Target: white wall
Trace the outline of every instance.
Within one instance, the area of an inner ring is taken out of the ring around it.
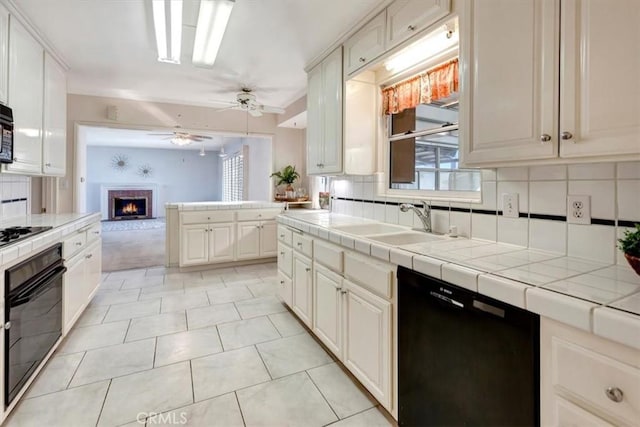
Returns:
[[[93,146],[87,146],[87,212],[99,212],[101,208],[101,185],[116,184],[155,184],[158,189],[157,200],[158,212],[154,212],[154,216],[165,216],[163,207],[166,202],[181,202],[214,201],[220,200],[221,186],[219,174],[219,162],[218,152],[208,152],[203,158],[196,150],[153,149]],[[122,171],[112,168],[112,160],[115,155],[127,156],[130,166]],[[152,170],[151,176],[145,178],[138,173],[141,165],[149,165]]]
[[[446,233],[451,225],[457,226],[459,235],[518,245],[608,263],[627,264],[622,253],[616,249],[616,242],[633,223],[640,222],[640,162],[623,162],[619,163],[584,164],[501,168],[494,170],[483,170],[482,204],[433,202],[432,225],[436,232]],[[380,175],[335,178],[332,184],[335,197],[333,211],[392,223],[419,227],[421,224],[413,212],[401,213],[397,204],[407,200],[375,195],[375,191]],[[592,224],[584,225],[567,223],[567,195],[590,195]],[[502,193],[518,193],[520,218],[506,218],[500,214],[502,207],[501,197]]]

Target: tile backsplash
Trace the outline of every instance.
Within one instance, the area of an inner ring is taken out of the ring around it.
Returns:
[[[3,220],[16,217],[26,216],[30,211],[31,178],[27,176],[4,174],[0,174],[0,220]]]
[[[458,235],[529,247],[604,262],[626,263],[621,252],[616,249],[616,240],[636,222],[640,222],[640,162],[610,163],[517,167],[482,171],[482,203],[465,203],[432,201],[432,225],[435,232],[448,233],[451,226],[456,226]],[[397,205],[408,200],[381,196],[375,194],[381,175],[334,177],[329,185],[333,188],[333,211],[391,223],[419,227],[421,222],[413,212],[402,213]],[[567,219],[567,195],[590,195],[591,224],[568,224]],[[502,215],[502,193],[517,193],[519,200],[519,218],[509,218]],[[422,200],[413,200],[413,203],[421,204]]]

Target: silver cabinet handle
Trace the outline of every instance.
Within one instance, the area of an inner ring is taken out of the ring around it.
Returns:
[[[280,252],[280,255],[284,256],[285,254],[285,252]]]
[[[47,167],[50,167],[51,165],[51,163],[45,163],[46,168]]]
[[[551,136],[548,134],[542,134],[540,138],[540,141],[543,142],[547,142],[551,140]]]
[[[17,157],[13,157],[13,161],[16,162],[18,161],[18,158]]]
[[[99,235],[100,233],[100,231],[93,231],[93,234]]]
[[[280,234],[280,238],[284,238],[285,235],[284,234]]]
[[[9,330],[11,327],[11,322],[9,321],[4,324],[4,328],[5,330]]]
[[[281,285],[284,285],[285,282],[282,280],[280,282]]]
[[[413,31],[417,28],[413,25],[410,25],[406,28],[410,31]]]
[[[622,402],[624,394],[622,390],[617,387],[608,387],[605,391],[606,396],[612,401],[617,403]]]
[[[366,60],[366,58],[364,57],[360,57],[359,60],[359,62],[364,63]]]
[[[93,254],[90,254],[85,257],[87,259],[88,259],[92,258]]]
[[[348,293],[348,291],[340,289],[341,294],[343,294],[343,295]]]
[[[254,227],[258,228],[256,229],[260,229],[260,226],[258,225]]]
[[[75,245],[77,246],[81,246],[82,244],[82,242],[76,242]]]
[[[297,246],[301,247],[302,246],[302,242],[297,242]]]
[[[311,268],[307,267],[305,269],[306,272],[310,272],[311,270]]]
[[[561,137],[562,140],[571,140],[573,137],[572,133],[568,132],[562,132]]]

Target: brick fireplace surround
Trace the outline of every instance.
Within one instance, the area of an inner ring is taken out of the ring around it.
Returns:
[[[147,198],[146,209],[146,215],[142,218],[136,218],[139,219],[148,219],[153,218],[153,190],[137,190],[134,189],[130,190],[108,190],[108,204],[109,220],[114,220],[114,202],[115,198],[134,197]]]

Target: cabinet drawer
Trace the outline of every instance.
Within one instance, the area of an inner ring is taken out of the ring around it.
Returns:
[[[344,256],[344,273],[346,277],[379,295],[388,298],[392,298],[392,288],[394,277],[395,268],[390,264],[372,260],[359,255],[347,252]]]
[[[343,257],[344,251],[340,247],[323,241],[315,240],[313,245],[314,247],[314,260],[324,265],[337,272],[342,273],[343,271]]]
[[[617,418],[623,419],[626,423],[635,424],[640,417],[640,369],[631,366],[584,348],[554,337],[552,341],[552,374],[554,389],[567,391],[585,401]],[[621,401],[616,402],[608,397],[606,392],[608,388],[618,388],[622,393]]]
[[[235,211],[229,210],[221,210],[219,211],[205,211],[183,212],[180,213],[180,221],[182,225],[207,223],[222,222],[234,222],[234,215]]]
[[[289,229],[282,225],[278,225],[277,230],[277,237],[279,241],[287,245],[291,246],[292,244],[292,238],[293,232]]]
[[[80,231],[69,237],[63,242],[63,257],[68,260],[76,253],[86,245],[87,241],[87,236],[85,231]]]
[[[555,395],[554,399],[556,416],[554,425],[561,426],[602,427],[612,427],[612,424],[610,424],[600,418],[569,402]]]
[[[237,220],[240,221],[270,220],[276,219],[274,218],[282,212],[278,209],[244,209],[242,210],[238,210],[237,215]]]
[[[278,254],[277,263],[279,271],[285,274],[290,278],[292,274],[292,263],[293,265],[292,256],[292,249],[286,246],[281,243],[278,243]]]
[[[313,257],[313,239],[307,236],[298,234],[297,233],[293,235],[293,248],[298,251],[311,258]]]
[[[99,238],[100,238],[101,234],[101,223],[97,223],[92,225],[86,230],[86,239],[87,243],[93,242]]]

